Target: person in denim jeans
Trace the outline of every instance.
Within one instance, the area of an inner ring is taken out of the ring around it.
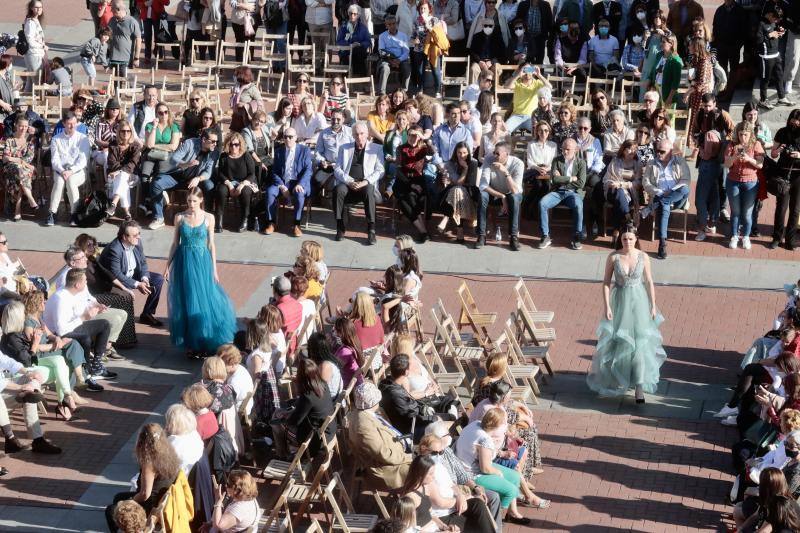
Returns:
[[[543,237],[537,247],[543,249],[551,245],[549,234],[549,209],[553,208],[562,203],[568,206],[573,212],[573,239],[571,243],[571,248],[577,250],[581,248],[581,235],[583,227],[583,198],[587,172],[585,160],[577,157],[578,145],[574,139],[568,138],[562,144],[562,153],[553,160],[550,174],[551,178],[551,191],[542,198],[539,203],[540,217],[540,225]]]
[[[480,206],[478,214],[478,224],[476,248],[481,248],[485,243],[486,218],[488,205],[501,205],[501,214],[507,213],[509,218],[510,249],[514,251],[519,250],[519,242],[518,238],[520,206],[522,201],[524,164],[520,159],[510,154],[510,147],[507,142],[501,141],[495,145],[493,154],[486,157],[484,161],[479,182],[480,198]]]
[[[641,211],[641,217],[646,219],[653,210],[660,210],[658,259],[667,259],[666,240],[671,209],[684,206],[688,197],[691,180],[689,167],[684,158],[673,153],[673,143],[667,139],[663,139],[658,142],[656,149],[656,156],[645,168],[642,180],[642,187],[651,199],[650,204]]]
[[[725,152],[725,167],[729,169],[727,180],[727,193],[731,210],[731,231],[729,248],[733,249],[737,248],[739,237],[739,226],[741,221],[742,231],[742,247],[747,250],[751,249],[750,236],[752,225],[752,215],[758,191],[758,170],[763,167],[764,155],[764,150],[757,138],[752,124],[748,122],[742,122],[736,128],[733,141]]]
[[[171,171],[159,174],[152,184],[149,200],[154,212],[154,218],[148,228],[152,230],[158,229],[164,226],[164,202],[163,193],[181,184],[185,185],[189,190],[195,187],[201,187],[205,193],[209,193],[216,187],[211,179],[219,154],[215,149],[220,137],[215,130],[205,130],[201,137],[184,141],[172,155],[169,161],[173,167]]]
[[[696,188],[697,220],[697,241],[704,241],[707,233],[716,233],[716,224],[724,197],[721,197],[721,189],[725,187],[722,178],[723,169],[721,160],[725,147],[725,143],[729,138],[735,126],[729,114],[725,111],[717,108],[715,96],[710,93],[706,93],[702,97],[696,120],[693,122],[692,133],[694,144],[700,151],[697,164],[698,170],[698,176]],[[717,132],[719,144],[719,151],[705,149],[706,135],[713,131]]]

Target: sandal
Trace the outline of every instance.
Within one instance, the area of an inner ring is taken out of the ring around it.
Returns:
[[[546,509],[550,507],[552,501],[540,498],[538,506],[537,504],[532,507],[536,508],[541,509]]]

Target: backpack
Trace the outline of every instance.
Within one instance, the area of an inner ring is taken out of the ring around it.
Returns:
[[[29,49],[29,45],[23,28],[18,32],[17,37],[16,50],[19,55],[25,55]]]
[[[104,222],[108,215],[106,211],[109,205],[109,201],[105,191],[94,191],[85,198],[75,215],[77,226],[83,228],[94,227],[98,227]]]

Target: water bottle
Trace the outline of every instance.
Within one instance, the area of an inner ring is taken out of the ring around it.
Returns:
[[[495,235],[495,241],[498,242],[502,241],[502,234],[501,229],[499,225],[496,226]]]

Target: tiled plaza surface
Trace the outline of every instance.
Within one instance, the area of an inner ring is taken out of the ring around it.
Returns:
[[[630,400],[599,400],[583,386],[583,376],[589,366],[601,304],[601,286],[596,283],[545,281],[527,282],[539,308],[555,310],[558,339],[552,351],[557,377],[542,385],[542,396],[535,412],[542,443],[545,473],[536,477],[537,493],[554,501],[547,511],[524,510],[536,529],[551,531],[651,531],[716,530],[720,524],[724,495],[729,487],[729,447],[736,435],[709,418],[709,410],[719,408],[724,387],[733,382],[740,355],[756,335],[763,332],[782,304],[783,296],[776,292],[657,287],[658,304],[666,319],[662,332],[669,359],[663,367],[660,391],[642,408]],[[75,422],[56,421],[50,413],[44,418],[46,434],[65,449],[62,456],[43,458],[25,452],[0,460],[12,472],[0,480],[0,506],[10,504],[56,508],[82,508],[76,504],[110,461],[175,384],[167,375],[173,367],[187,370],[181,381],[190,383],[200,364],[187,364],[182,354],[170,346],[166,332],[138,326],[140,346],[128,354],[133,361],[154,359],[158,364],[134,375],[122,364],[120,384],[112,384],[107,392],[89,397],[92,403]],[[513,278],[425,275],[422,294],[424,317],[439,297],[451,312],[457,312],[456,287],[466,279],[480,307],[498,311],[501,321],[512,311]],[[221,280],[240,311],[265,302],[269,277],[283,270],[251,265],[221,264]],[[381,275],[375,271],[333,270],[331,296],[333,303],[343,304],[355,288]],[[30,271],[52,276],[61,262],[57,253],[20,253]],[[14,429],[21,437],[26,434],[18,412],[14,414]],[[164,297],[158,314],[164,317],[166,309]],[[163,269],[163,262],[154,261],[153,269]],[[135,473],[132,465],[125,480]],[[117,489],[108,489],[108,500]],[[507,531],[528,529],[509,527]]]

